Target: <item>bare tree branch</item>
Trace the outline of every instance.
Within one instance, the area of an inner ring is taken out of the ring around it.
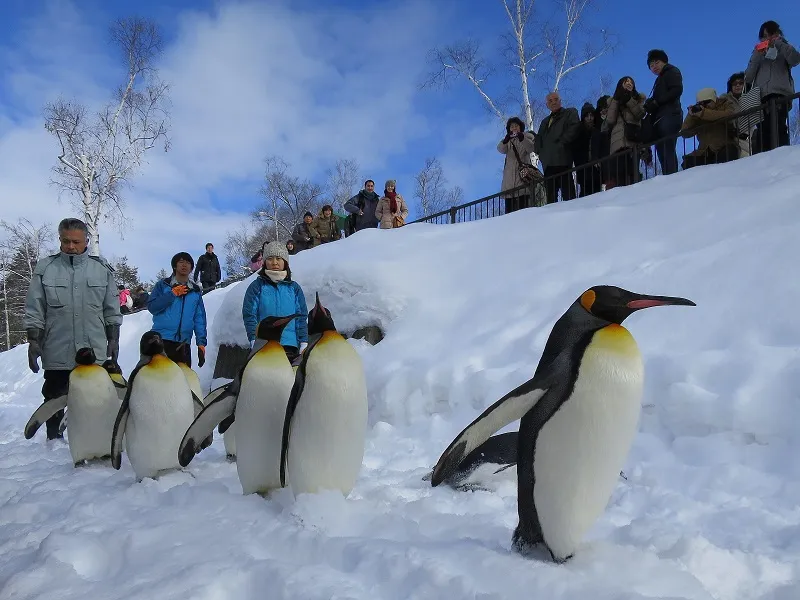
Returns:
[[[415,177],[415,190],[414,195],[418,202],[417,206],[421,216],[427,216],[439,212],[463,202],[463,190],[457,186],[451,189],[446,186],[448,182],[440,162],[436,157],[425,158],[425,165]]]
[[[87,108],[79,103],[61,99],[46,106],[44,111],[45,127],[59,142],[60,152],[52,181],[60,190],[76,197],[76,202],[88,226],[90,238],[90,254],[99,255],[99,225],[104,220],[115,221],[121,235],[131,224],[124,214],[125,204],[121,192],[145,161],[145,153],[162,142],[166,152],[169,148],[168,131],[169,85],[158,80],[154,64],[164,48],[158,26],[151,20],[139,18],[119,19],[111,28],[111,40],[123,57],[125,68],[125,82],[117,89],[111,102],[91,119],[87,115]]]
[[[355,159],[339,159],[335,164],[333,168],[327,171],[328,179],[327,186],[332,206],[337,209],[343,209],[343,205],[361,188],[362,182],[360,167],[358,163]]]

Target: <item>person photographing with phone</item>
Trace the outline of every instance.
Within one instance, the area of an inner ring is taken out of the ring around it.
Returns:
[[[745,75],[745,81],[760,89],[762,103],[767,103],[771,100],[776,100],[764,113],[764,119],[756,128],[752,137],[752,154],[771,150],[780,146],[788,146],[790,142],[788,123],[788,115],[791,106],[788,97],[796,93],[791,70],[800,64],[800,52],[786,40],[780,26],[774,21],[766,21],[759,29],[759,41],[754,48]],[[773,115],[773,109],[777,114]]]
[[[205,362],[205,351],[207,343],[207,323],[201,287],[189,278],[195,265],[192,256],[185,252],[178,252],[171,260],[173,275],[158,281],[154,287],[147,304],[147,308],[153,315],[152,330],[160,334],[163,340],[166,356],[177,362],[184,362],[191,368],[191,352],[190,345],[193,334],[197,345],[198,367],[202,367]]]
[[[718,98],[716,92],[713,88],[703,88],[696,95],[696,104],[687,107],[687,115],[681,127],[681,135],[685,138],[690,138],[696,135],[699,143],[697,149],[684,156],[682,167],[686,169],[701,165],[718,164],[730,161],[739,158],[739,149],[734,129],[730,125],[729,121],[719,121],[735,113],[735,108],[729,99],[724,96]],[[696,128],[717,121],[721,122],[703,127],[697,132],[691,131]]]

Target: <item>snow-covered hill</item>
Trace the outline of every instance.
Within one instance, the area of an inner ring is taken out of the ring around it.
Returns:
[[[331,493],[292,499],[287,491],[270,501],[242,495],[234,465],[226,462],[220,437],[183,472],[136,484],[126,457],[120,471],[101,466],[73,469],[65,442],[24,441],[22,427],[39,402],[41,375],[28,372],[25,346],[0,355],[0,599],[273,599],[544,598],[556,600],[667,598],[701,600],[795,600],[800,597],[800,324],[797,317],[800,202],[800,149],[784,149],[726,165],[702,168],[562,204],[461,225],[414,225],[394,231],[369,231],[292,258],[292,270],[311,303],[317,290],[341,330],[376,322],[387,334],[375,348],[355,341],[368,373],[370,428],[362,475],[350,499]],[[637,292],[688,297],[698,306],[658,308],[638,313],[626,321],[645,358],[646,379],[643,420],[627,466],[609,507],[572,562],[559,566],[525,559],[510,551],[510,537],[517,520],[515,478],[498,476],[490,491],[457,492],[447,487],[433,488],[422,479],[452,438],[485,407],[532,375],[553,322],[582,291],[595,284],[615,284]],[[126,376],[138,360],[138,339],[151,323],[147,312],[124,318],[121,361]],[[205,296],[210,323],[227,293],[241,294],[245,282]],[[208,390],[215,357],[212,352],[200,378]],[[212,325],[210,347],[225,328]]]

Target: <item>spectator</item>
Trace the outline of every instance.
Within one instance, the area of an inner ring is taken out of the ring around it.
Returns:
[[[133,307],[133,299],[130,290],[126,288],[121,283],[118,287],[120,310],[121,314],[130,314]]]
[[[198,366],[202,367],[205,362],[205,351],[207,343],[207,325],[202,290],[190,277],[194,264],[192,256],[185,252],[179,252],[171,259],[172,275],[156,283],[147,304],[148,309],[153,315],[152,330],[160,334],[163,340],[166,355],[175,362],[184,362],[191,367],[191,342],[194,334],[198,352]]]
[[[662,50],[656,48],[648,53],[647,62],[649,68],[657,77],[653,90],[652,97],[645,101],[644,106],[646,112],[652,115],[654,127],[654,133],[656,140],[669,136],[675,136],[674,140],[667,140],[662,143],[656,144],[656,151],[664,176],[678,172],[678,164],[676,148],[678,135],[681,129],[682,117],[682,108],[680,100],[683,90],[683,82],[682,75],[679,69],[669,63],[668,55]]]
[[[205,247],[207,251],[197,260],[197,267],[194,273],[194,281],[198,282],[198,274],[203,294],[207,293],[215,289],[216,285],[221,279],[221,268],[218,258],[214,253],[214,245],[208,242]]]
[[[375,184],[373,180],[369,179],[364,182],[364,188],[346,202],[343,207],[350,215],[350,232],[351,234],[366,228],[374,228],[378,226],[379,222],[375,214],[380,197],[374,190]]]
[[[263,263],[262,249],[260,249],[251,257],[249,267],[252,272],[257,272],[261,267]]]
[[[507,192],[501,195],[504,200],[506,214],[532,206],[532,200],[530,196],[530,188],[524,188],[520,190],[510,191],[524,184],[520,176],[521,162],[525,164],[530,163],[530,154],[534,152],[535,144],[535,135],[531,132],[525,132],[525,125],[519,117],[511,117],[506,124],[506,136],[497,144],[497,150],[505,156],[501,192]]]
[[[396,192],[396,180],[387,180],[385,184],[384,196],[380,199],[375,212],[375,216],[379,221],[381,229],[399,228],[403,226],[408,215],[409,211],[403,196]]]
[[[580,167],[601,157],[594,155],[596,137],[599,131],[595,118],[596,114],[594,105],[586,102],[581,109],[581,125],[578,136],[573,145],[573,154],[575,167]],[[580,189],[579,197],[584,197],[601,191],[600,163],[593,166],[581,168],[576,171],[576,179]]]
[[[647,97],[637,91],[633,78],[626,76],[619,80],[612,98],[609,103],[607,118],[603,126],[610,132],[609,144],[610,154],[615,158],[609,161],[609,177],[606,181],[607,189],[617,186],[625,186],[635,183],[639,178],[638,163],[638,155],[634,156],[631,149],[635,147],[637,141],[635,137],[640,129],[642,119],[645,115],[644,103]]]
[[[312,238],[314,246],[338,240],[342,237],[337,225],[337,217],[333,213],[332,205],[324,205],[319,214],[312,222],[309,228]]]
[[[120,326],[122,322],[118,292],[112,270],[104,259],[89,255],[87,251],[88,235],[86,223],[78,219],[66,218],[59,223],[58,230],[61,252],[38,260],[32,275],[26,297],[24,321],[28,342],[28,360],[31,371],[36,374],[40,368],[37,360],[41,358],[44,380],[41,392],[45,403],[68,393],[70,372],[75,366],[74,358],[78,349],[92,346],[99,365],[108,357],[116,363],[118,359]],[[47,439],[62,438],[58,430],[64,411],[60,410],[46,422]]]
[[[573,108],[563,108],[560,94],[554,91],[547,95],[546,102],[548,109],[552,112],[541,122],[538,134],[535,139],[535,149],[545,168],[544,173],[548,204],[556,202],[559,189],[563,200],[572,200],[576,195],[572,173],[557,176],[571,170],[573,162],[572,145],[578,136],[581,127],[577,109]]]
[[[149,298],[149,294],[142,285],[138,285],[133,292],[133,312],[135,312],[146,308],[147,302]]]
[[[734,112],[737,113],[741,111],[741,99],[742,95],[746,89],[744,72],[734,73],[728,80],[727,85],[727,93],[719,97],[729,101],[734,108]],[[731,123],[736,131],[737,143],[739,147],[739,157],[742,158],[750,156],[750,146],[754,127],[746,132],[740,134],[739,129],[740,120],[736,120]]]
[[[734,114],[735,110],[733,104],[724,97],[717,98],[714,88],[703,88],[696,95],[697,104],[688,107],[688,113],[682,127],[682,134],[684,138],[694,137],[695,133],[689,130],[718,121],[719,123],[703,127],[696,132],[699,144],[696,150],[684,156],[683,168],[686,169],[701,165],[724,163],[739,158],[739,146],[730,121],[720,121]]]
[[[295,225],[291,237],[295,244],[298,252],[312,248],[312,234],[310,227],[313,221],[313,213],[306,211],[303,217],[303,221]]]
[[[308,312],[304,294],[299,284],[292,279],[285,245],[275,241],[266,245],[264,249],[264,262],[258,276],[249,285],[244,296],[242,308],[242,316],[248,340],[253,346],[257,326],[260,321],[269,316],[279,317],[294,314],[299,315],[285,326],[280,342],[290,361],[296,361],[308,345],[308,329],[307,318]]]
[[[783,33],[776,21],[766,21],[759,29],[759,43],[754,49],[745,73],[747,81],[760,88],[762,104],[775,99],[774,109],[777,115],[771,115],[772,107],[765,110],[763,120],[757,127],[752,140],[752,155],[790,144],[788,117],[790,106],[787,98],[796,92],[790,69],[800,64],[800,52],[783,37]],[[777,123],[777,130],[773,130],[773,122]]]
[[[290,239],[286,243],[286,247],[287,251],[290,256],[293,255],[297,254],[298,251],[295,247],[294,241]]]

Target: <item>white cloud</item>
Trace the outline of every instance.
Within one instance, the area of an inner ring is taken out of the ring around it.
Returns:
[[[208,13],[193,11],[180,14],[178,31],[165,52],[161,76],[172,84],[172,147],[169,153],[154,151],[126,194],[133,227],[122,240],[110,224],[100,228],[104,255],[126,255],[149,278],[180,249],[199,255],[205,242],[211,239],[221,251],[226,231],[235,228],[254,203],[266,154],[279,154],[289,161],[298,175],[317,175],[339,157],[355,157],[367,173],[389,166],[393,157],[403,155],[428,133],[428,121],[415,107],[418,77],[428,48],[434,43],[437,23],[433,5],[421,2],[387,5],[372,11],[344,12],[328,9],[307,12],[276,4],[249,2],[225,4]],[[15,105],[0,109],[0,192],[5,220],[23,217],[54,223],[71,213],[67,200],[57,203],[57,190],[48,183],[56,155],[56,142],[44,131],[40,108],[60,94],[97,106],[105,101],[115,76],[103,26],[90,24],[75,4],[56,2],[43,14],[20,25],[14,47],[7,40],[0,61],[11,68],[7,75]],[[226,197],[227,212],[215,209],[211,200],[252,182],[252,193],[239,201]]]

